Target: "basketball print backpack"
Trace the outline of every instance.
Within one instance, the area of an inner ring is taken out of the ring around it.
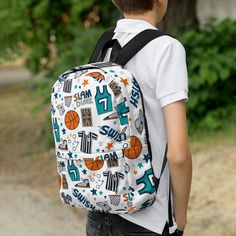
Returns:
[[[148,136],[148,131],[141,89],[137,81],[131,73],[123,67],[131,58],[149,42],[162,34],[157,30],[147,30],[140,33],[122,48],[117,40],[112,38],[114,34],[112,30],[103,34],[98,42],[92,55],[89,64],[76,67],[63,73],[53,85],[51,93],[51,116],[57,162],[58,178],[58,185],[62,202],[71,206],[84,208],[94,211],[108,212],[116,214],[137,212],[153,204],[160,179],[153,174],[151,148]],[[104,56],[109,48],[112,48],[109,62],[103,62]],[[162,167],[161,175],[166,163],[160,163]]]

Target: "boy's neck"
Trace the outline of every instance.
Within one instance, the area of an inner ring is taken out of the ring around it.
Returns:
[[[153,15],[151,11],[150,12],[139,14],[141,15],[137,14],[128,14],[124,13],[124,18],[127,19],[134,19],[147,21],[147,22],[156,27],[156,26],[159,21],[160,20],[157,20],[155,15]]]

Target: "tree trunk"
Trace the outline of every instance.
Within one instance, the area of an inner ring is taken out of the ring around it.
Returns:
[[[197,0],[169,0],[167,13],[163,20],[158,26],[158,28],[166,32],[171,33],[176,30],[183,32],[187,30],[189,29],[187,28],[194,26],[194,27],[198,27],[198,21],[196,12],[196,8]]]

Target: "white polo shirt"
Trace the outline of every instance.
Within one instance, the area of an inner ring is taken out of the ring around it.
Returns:
[[[185,54],[185,50],[179,41],[169,36],[163,36],[153,40],[147,45],[135,56],[129,61],[125,67],[132,73],[138,82],[143,93],[145,110],[151,144],[153,161],[152,161],[155,175],[159,178],[167,140],[163,111],[163,107],[169,104],[183,99],[188,100],[188,87],[186,61]],[[167,164],[165,170],[161,178],[159,187],[154,204],[144,210],[129,215],[125,214],[121,215],[123,218],[157,233],[161,234],[168,219],[169,176],[169,169]],[[128,19],[122,19],[117,22],[114,38],[117,38],[122,47],[136,35],[146,29],[158,29],[144,20]],[[176,228],[176,224],[173,217],[174,225],[169,229],[172,234]],[[111,49],[109,50],[104,60],[106,62],[109,58]]]

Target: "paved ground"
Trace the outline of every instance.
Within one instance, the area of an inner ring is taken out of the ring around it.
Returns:
[[[59,200],[56,181],[55,165],[53,152],[43,154],[39,153],[37,157],[33,156],[38,145],[40,133],[40,127],[45,116],[43,113],[41,116],[32,117],[28,111],[35,103],[35,98],[25,96],[29,92],[27,86],[20,86],[21,83],[32,78],[28,70],[17,66],[15,67],[0,67],[0,145],[1,149],[0,156],[0,236],[84,236],[85,215],[84,211],[76,210],[62,204]],[[51,166],[47,161],[51,159]]]
[[[79,220],[76,215],[71,212],[70,208],[53,203],[49,198],[47,198],[37,191],[33,190],[27,186],[22,184],[16,184],[16,182],[13,178],[10,182],[9,179],[0,178],[1,193],[0,196],[0,236],[71,236],[84,236],[84,218]]]
[[[8,67],[1,67],[0,70],[0,87],[3,87],[7,85],[18,83],[22,81],[24,81],[30,79],[30,73],[27,69],[20,67],[12,67],[6,66]]]

